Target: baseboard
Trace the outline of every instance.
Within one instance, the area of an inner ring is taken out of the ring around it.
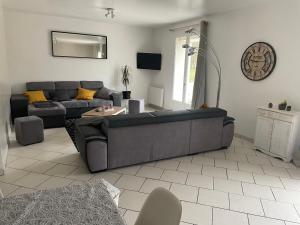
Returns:
[[[161,110],[167,110],[165,108],[151,104],[149,104],[145,105],[154,109]]]
[[[240,134],[236,133],[235,132],[234,136],[241,139],[245,140],[249,142],[254,143],[254,139],[250,138]]]

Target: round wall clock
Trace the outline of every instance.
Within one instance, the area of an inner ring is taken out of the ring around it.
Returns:
[[[257,42],[248,47],[244,53],[241,60],[241,67],[242,71],[246,78],[251,79],[249,80],[257,81],[262,80],[269,76],[273,71],[275,67],[276,63],[276,54],[274,49],[270,44],[263,42]]]

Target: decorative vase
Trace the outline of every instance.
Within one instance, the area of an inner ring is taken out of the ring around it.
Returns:
[[[286,103],[282,103],[278,105],[278,109],[281,110],[285,110],[287,106],[287,104]]]
[[[130,99],[131,97],[131,91],[124,91],[122,92],[123,96],[123,99]]]
[[[286,110],[289,111],[291,111],[292,107],[291,106],[287,106]]]

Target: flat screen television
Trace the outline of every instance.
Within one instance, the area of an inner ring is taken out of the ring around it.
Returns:
[[[149,53],[137,53],[137,68],[140,69],[158,70],[161,70],[161,54]]]

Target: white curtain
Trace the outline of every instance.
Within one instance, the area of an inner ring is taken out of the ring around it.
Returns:
[[[207,44],[206,39],[201,37],[207,37],[208,23],[209,22],[203,21],[202,21],[200,25],[200,33],[201,35],[199,45],[199,49],[202,53],[198,54],[196,70],[194,84],[193,94],[191,107],[193,108],[191,109],[198,109],[202,107],[202,106],[206,104],[206,86],[207,66],[207,61],[206,57],[207,51]]]

